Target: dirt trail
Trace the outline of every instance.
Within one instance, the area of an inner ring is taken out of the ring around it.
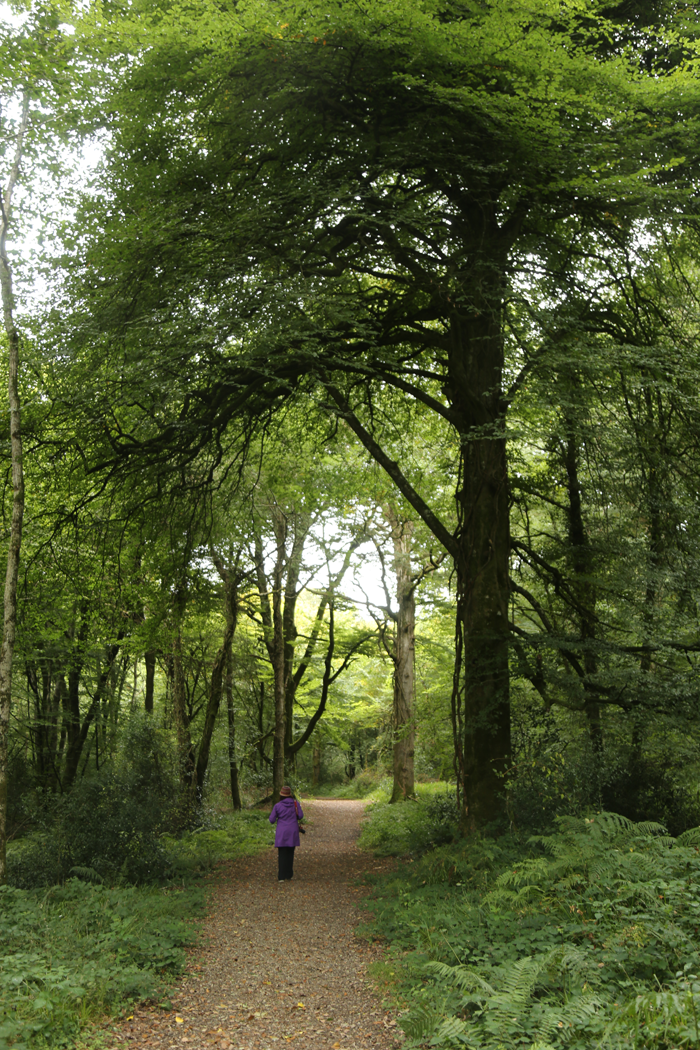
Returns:
[[[311,826],[295,856],[294,881],[277,883],[277,851],[273,850],[226,865],[217,881],[204,931],[205,947],[193,957],[191,968],[174,995],[172,1013],[138,1007],[132,1021],[120,1025],[114,1041],[118,1046],[197,1049],[216,1045],[221,1050],[278,1050],[293,1043],[301,1050],[383,1050],[399,1045],[398,1030],[371,991],[365,976],[367,967],[378,952],[354,937],[353,929],[359,919],[362,890],[352,884],[366,870],[385,870],[388,862],[377,862],[355,846],[364,807],[361,801],[318,800],[305,806]]]

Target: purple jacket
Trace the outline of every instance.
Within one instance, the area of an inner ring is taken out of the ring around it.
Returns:
[[[275,836],[275,847],[295,847],[300,845],[300,839],[294,801],[292,798],[284,798],[274,806],[269,817],[270,823],[277,824]],[[303,818],[303,812],[300,804],[297,800],[299,819]]]

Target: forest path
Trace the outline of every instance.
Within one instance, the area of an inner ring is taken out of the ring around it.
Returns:
[[[303,804],[310,828],[296,852],[292,882],[277,882],[277,855],[274,849],[221,866],[215,882],[204,930],[204,945],[192,957],[190,968],[172,996],[172,1013],[138,1006],[131,1021],[119,1025],[114,1044],[163,1050],[198,1050],[215,1045],[220,1050],[279,1050],[293,1043],[301,1050],[387,1050],[400,1044],[398,1029],[371,991],[365,978],[368,963],[380,953],[354,936],[362,890],[353,884],[364,872],[386,870],[392,862],[376,860],[356,846],[365,803],[361,801],[319,800]]]

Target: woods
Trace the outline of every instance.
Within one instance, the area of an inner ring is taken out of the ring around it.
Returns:
[[[173,867],[163,835],[182,842],[214,817],[277,801],[282,785],[326,795],[386,798],[399,814],[425,783],[445,784],[455,849],[506,836],[553,835],[557,819],[590,820],[602,810],[682,836],[700,824],[699,596],[700,390],[697,199],[699,94],[697,13],[683,3],[406,0],[276,2],[53,5],[27,1],[1,13],[0,128],[3,429],[2,539],[6,570],[0,674],[0,885],[30,888],[84,876],[131,884],[167,878]],[[86,811],[101,813],[102,828],[68,829]]]

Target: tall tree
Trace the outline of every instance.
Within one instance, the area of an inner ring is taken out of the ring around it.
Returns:
[[[101,320],[112,359],[123,361],[129,430],[120,417],[105,435],[105,460],[113,470],[127,464],[185,463],[206,446],[216,458],[221,434],[244,433],[291,394],[311,396],[345,421],[454,560],[457,585],[453,725],[465,828],[487,823],[502,813],[502,777],[509,764],[509,503],[505,426],[510,403],[533,366],[532,355],[507,360],[504,324],[513,295],[527,298],[526,278],[557,255],[558,295],[578,282],[582,256],[605,251],[621,234],[633,243],[638,220],[669,219],[695,178],[697,81],[686,63],[685,14],[672,3],[656,5],[667,25],[641,24],[637,9],[505,0],[424,5],[414,0],[372,0],[356,9],[342,3],[281,7],[276,2],[217,7],[192,26],[159,11],[157,43],[137,50],[110,109],[125,113],[115,133],[108,199],[99,214],[104,230],[90,251],[90,276],[81,298]],[[454,431],[461,459],[454,487],[458,525],[450,528],[384,446],[382,416],[375,412],[375,393],[388,387],[422,404]],[[176,396],[167,408],[155,379],[177,359]],[[148,376],[136,415],[129,381],[142,383],[146,359]],[[676,128],[686,116],[685,157],[680,156]],[[144,230],[144,211],[159,220]],[[138,9],[148,33],[150,12]],[[95,266],[103,281],[94,293]]]
[[[12,690],[12,677],[17,615],[17,588],[24,508],[24,479],[22,450],[21,413],[18,382],[20,351],[20,336],[16,322],[12,270],[6,247],[10,224],[13,192],[19,177],[29,120],[29,90],[23,92],[21,115],[17,131],[13,161],[4,191],[0,193],[0,288],[2,295],[3,318],[8,350],[8,397],[10,417],[10,438],[12,485],[13,494],[11,523],[4,589],[2,642],[0,648],[0,886],[6,881],[6,823],[8,780],[8,739]]]

